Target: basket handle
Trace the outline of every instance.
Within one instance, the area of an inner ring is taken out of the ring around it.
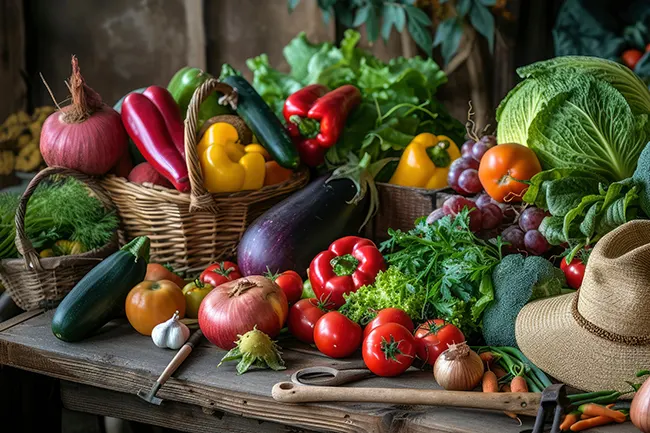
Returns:
[[[42,271],[42,267],[39,255],[26,235],[25,228],[25,220],[27,205],[30,198],[42,180],[55,175],[61,175],[75,178],[90,188],[95,194],[105,208],[109,210],[115,210],[114,205],[106,193],[93,177],[64,167],[48,167],[38,173],[30,182],[20,199],[15,215],[16,235],[15,243],[18,250],[24,257],[26,267]]]
[[[187,165],[191,188],[190,197],[190,211],[197,210],[210,210],[216,213],[217,207],[212,195],[206,190],[203,184],[203,177],[197,149],[197,131],[199,111],[201,105],[207,97],[216,91],[224,94],[219,100],[220,104],[229,105],[235,110],[237,105],[237,91],[232,87],[213,78],[210,78],[200,85],[195,91],[189,104],[187,114],[185,121],[184,136],[184,141]]]

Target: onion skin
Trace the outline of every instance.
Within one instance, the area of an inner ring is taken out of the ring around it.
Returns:
[[[119,114],[113,109],[102,102],[101,98],[93,89],[86,85],[80,71],[76,57],[72,55],[72,73],[69,86],[73,103],[50,115],[43,124],[40,139],[40,151],[48,166],[61,166],[90,175],[103,175],[109,172],[127,151],[128,139]]]
[[[650,379],[646,379],[645,383],[642,386],[636,393],[631,404],[630,413],[630,419],[635,426],[644,433],[650,433]]]
[[[438,384],[446,390],[466,391],[470,391],[477,387],[481,382],[483,376],[484,370],[483,362],[477,353],[471,350],[466,343],[461,343],[450,345],[448,349],[439,356],[434,365],[434,377]]]
[[[249,276],[225,283],[212,290],[201,302],[198,313],[198,321],[200,328],[207,339],[221,349],[228,350],[234,348],[239,335],[243,335],[255,327],[272,338],[276,337],[284,325],[288,314],[288,304],[286,296],[279,286],[265,277],[259,276]]]

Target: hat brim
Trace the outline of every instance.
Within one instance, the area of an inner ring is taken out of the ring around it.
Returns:
[[[517,318],[515,331],[517,343],[522,352],[538,367],[560,381],[575,388],[586,391],[613,390],[627,391],[631,388],[625,381],[641,382],[635,375],[638,370],[650,368],[650,346],[631,346],[612,342],[597,336],[584,329],[572,318],[572,303],[574,294],[560,296],[538,300],[528,304],[521,310]]]

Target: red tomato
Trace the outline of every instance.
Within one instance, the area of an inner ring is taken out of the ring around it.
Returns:
[[[380,310],[376,317],[367,324],[364,330],[363,338],[365,339],[371,331],[377,327],[387,323],[397,323],[408,329],[410,333],[413,333],[414,327],[412,320],[404,311],[398,308],[387,308]]]
[[[290,307],[288,318],[288,326],[289,332],[299,340],[310,344],[314,344],[314,328],[316,323],[327,311],[321,306],[316,298],[302,299]]]
[[[428,364],[433,366],[439,355],[443,352],[448,349],[448,345],[456,343],[464,342],[465,338],[462,332],[455,326],[451,324],[447,324],[441,319],[434,319],[426,322],[418,327],[415,333],[415,337],[417,345],[417,356]]]
[[[339,312],[333,311],[325,314],[319,319],[314,328],[314,340],[317,348],[324,354],[333,358],[341,358],[349,356],[357,350],[361,343],[362,339],[362,330],[360,326]]]
[[[572,288],[577,290],[581,286],[586,268],[586,264],[582,260],[580,257],[576,257],[567,265],[565,258],[562,258],[560,266],[561,270],[564,272],[568,285]]]
[[[364,362],[368,368],[376,375],[389,377],[399,375],[408,369],[411,365],[416,354],[416,342],[411,332],[405,327],[397,323],[386,323],[373,329],[365,339],[363,343],[362,352]]]
[[[634,69],[636,65],[643,55],[641,51],[637,49],[628,49],[622,53],[621,59],[625,65],[631,69]]]
[[[228,261],[222,261],[224,262],[215,263],[209,266],[201,273],[199,278],[202,283],[209,284],[215,288],[227,282],[238,279],[242,277],[239,267],[236,263]]]
[[[520,202],[524,191],[529,186],[521,181],[526,181],[542,170],[539,160],[533,150],[520,144],[512,143],[505,143],[489,148],[482,158],[478,171],[480,182],[490,197],[499,202]]]
[[[300,300],[302,294],[303,288],[303,282],[300,276],[294,271],[289,270],[282,273],[274,279],[275,283],[279,285],[282,289],[286,296],[290,305]]]
[[[650,50],[650,43],[648,44],[647,44],[645,48],[645,52],[649,52]]]

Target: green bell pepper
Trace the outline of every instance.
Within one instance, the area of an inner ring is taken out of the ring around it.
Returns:
[[[190,101],[196,89],[209,78],[214,78],[210,74],[198,68],[188,67],[184,67],[177,72],[172,78],[167,87],[169,91],[178,104],[181,110],[181,117],[185,119]],[[231,114],[231,109],[218,103],[219,95],[213,93],[202,103],[199,111],[198,128],[202,126],[205,121],[215,116],[223,114]]]

